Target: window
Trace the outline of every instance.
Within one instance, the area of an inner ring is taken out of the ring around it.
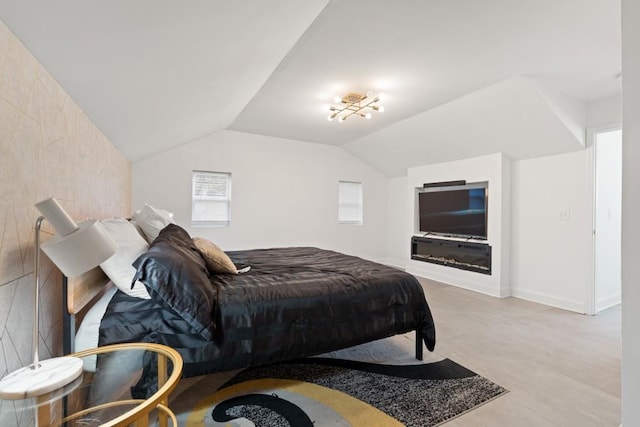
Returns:
[[[339,223],[352,224],[363,224],[363,198],[362,183],[356,182],[339,181],[339,200],[338,217]]]
[[[228,226],[230,222],[231,184],[231,174],[227,173],[200,171],[193,171],[192,180],[192,225],[197,226]]]

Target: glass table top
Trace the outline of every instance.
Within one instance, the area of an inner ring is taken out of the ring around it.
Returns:
[[[170,348],[155,344],[132,343],[101,347],[73,354],[83,361],[83,372],[76,380],[57,390],[40,396],[16,400],[0,399],[0,426],[39,426],[58,425],[90,427],[95,426],[127,425],[141,417],[145,417],[160,404],[166,407],[168,395],[178,383],[182,370],[182,360],[177,352]]]

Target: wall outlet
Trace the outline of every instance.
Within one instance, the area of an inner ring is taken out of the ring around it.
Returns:
[[[570,209],[561,209],[558,213],[558,220],[563,221],[569,221],[571,213],[570,214]]]

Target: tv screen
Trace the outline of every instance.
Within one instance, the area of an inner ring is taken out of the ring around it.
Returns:
[[[473,188],[471,189],[456,189],[419,193],[419,231],[425,233],[432,233],[446,235],[483,238],[487,238],[487,215],[486,188]]]

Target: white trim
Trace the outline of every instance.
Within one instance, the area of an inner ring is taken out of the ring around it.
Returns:
[[[416,261],[411,261],[407,263],[406,271],[411,274],[450,285],[495,297],[504,297],[509,295],[501,295],[500,290],[493,286],[481,282],[491,278],[490,275],[457,269],[450,267]],[[420,267],[417,263],[426,264]]]
[[[586,140],[587,146],[593,146],[593,142],[595,141],[595,135],[599,133],[604,133],[618,130],[622,130],[622,122],[617,122],[607,125],[599,126],[591,128],[586,129],[587,140]]]
[[[231,184],[232,174],[228,172],[197,170],[193,170],[191,177],[191,226],[196,227],[229,227],[231,219]],[[224,183],[226,188],[224,196],[216,195],[196,195],[196,178],[197,174],[213,177],[224,178]],[[216,220],[208,209],[206,212],[206,218],[202,219],[194,219],[195,210],[196,204],[207,203],[216,203],[222,206],[226,212],[224,217]]]
[[[591,211],[590,229],[588,231],[591,235],[589,242],[590,247],[586,264],[589,272],[585,285],[585,295],[583,312],[588,315],[596,315],[595,298],[595,219],[595,205],[596,197],[595,164],[596,166],[595,151],[595,141],[598,131],[594,129],[589,129],[586,133],[585,143],[587,146],[587,184],[590,189],[587,208]]]
[[[596,233],[595,229],[596,225],[596,181],[595,177],[597,160],[595,147],[598,134],[619,130],[622,130],[622,123],[618,122],[607,125],[599,126],[587,129],[586,132],[585,144],[587,148],[587,182],[591,189],[588,209],[591,209],[591,221],[589,233],[591,233],[589,257],[587,261],[587,268],[590,273],[585,284],[585,299],[583,313],[590,315],[594,315],[598,313],[596,297]]]
[[[622,295],[618,294],[611,297],[609,297],[597,302],[596,307],[598,312],[602,311],[615,306],[621,304]]]
[[[338,223],[340,224],[363,225],[364,207],[363,205],[364,193],[363,183],[358,181],[354,181],[338,180]],[[345,203],[348,202],[354,202],[354,200],[345,200],[346,194],[345,192],[350,188],[348,187],[357,188],[359,193],[357,203]],[[345,206],[355,207],[358,211],[358,218],[349,218],[349,216],[345,214]]]
[[[584,314],[584,303],[581,301],[570,300],[553,296],[546,294],[527,290],[523,290],[516,288],[511,289],[512,296],[518,298],[538,303],[583,314]]]
[[[406,270],[407,265],[407,261],[402,259],[396,258],[387,258],[385,262],[383,264],[404,270]]]

